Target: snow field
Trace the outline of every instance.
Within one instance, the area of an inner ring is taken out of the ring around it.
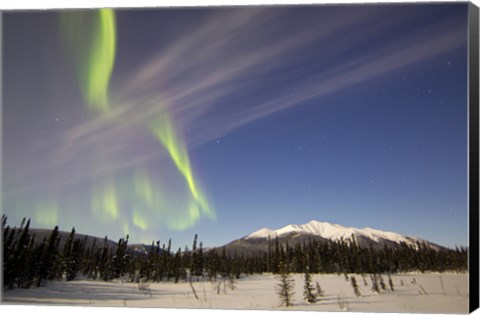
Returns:
[[[303,278],[301,274],[294,274],[295,287],[292,307],[286,308],[279,305],[280,301],[276,292],[279,281],[272,275],[268,274],[245,277],[235,281],[235,289],[231,289],[228,281],[213,283],[206,281],[196,281],[192,282],[197,298],[188,282],[172,283],[168,282],[158,283],[148,283],[142,286],[135,283],[118,281],[106,282],[95,280],[53,281],[44,288],[7,290],[3,292],[3,303],[12,304],[60,305],[77,306],[97,306],[165,308],[192,308],[201,309],[205,308],[226,309],[327,311],[417,313],[468,313],[468,274],[400,274],[391,276],[394,286],[394,291],[385,291],[378,294],[371,290],[372,283],[369,275],[365,275],[367,287],[361,275],[348,275],[348,282],[343,274],[312,274],[312,286],[318,281],[325,294],[314,304],[310,304],[303,300]],[[355,278],[362,296],[356,298],[350,280],[351,276]],[[389,290],[387,274],[382,277]]]

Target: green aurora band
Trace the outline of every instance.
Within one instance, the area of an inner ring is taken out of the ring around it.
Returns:
[[[109,109],[108,92],[109,83],[113,69],[115,58],[116,36],[116,29],[115,14],[112,9],[101,9],[96,11],[65,12],[61,13],[60,19],[61,25],[61,30],[66,41],[71,54],[75,60],[77,72],[82,89],[83,96],[87,104],[95,110],[101,113],[107,113]]]
[[[162,115],[148,124],[148,128],[167,152],[177,171],[181,174],[187,189],[180,205],[166,198],[167,194],[158,181],[154,183],[145,169],[136,168],[126,177],[117,178],[114,176],[99,183],[93,183],[91,207],[92,215],[102,222],[118,222],[122,228],[124,234],[129,233],[132,226],[144,231],[153,226],[149,222],[156,222],[159,218],[169,229],[180,231],[192,227],[203,215],[211,219],[216,219],[215,211],[208,202],[194,175],[186,147],[176,132],[172,121],[165,108]],[[64,37],[76,64],[76,69],[85,102],[98,115],[107,115],[111,109],[108,92],[109,84],[115,60],[116,38],[116,23],[114,10],[109,9],[102,9],[94,11],[68,12],[61,13],[61,24]],[[125,204],[129,206],[121,211]],[[161,175],[159,180],[163,180]]]
[[[86,83],[87,87],[87,102],[103,113],[109,109],[108,98],[108,88],[111,75],[113,68],[115,57],[116,31],[114,10],[108,9],[101,9],[98,14],[99,32],[93,38],[90,54],[90,62],[88,65],[89,71],[89,75]]]
[[[178,137],[175,131],[168,114],[165,110],[163,114],[154,121],[154,122],[150,124],[150,128],[157,138],[167,151],[170,157],[178,170],[183,175],[194,201],[188,205],[188,211],[190,222],[180,222],[170,225],[171,228],[178,230],[182,230],[187,228],[194,224],[200,217],[201,212],[202,213],[211,219],[216,219],[214,209],[210,206],[195,179],[191,166],[190,160],[187,152],[186,147]]]
[[[51,201],[47,202],[40,202],[37,206],[35,219],[39,224],[50,227],[56,224],[57,224],[58,220],[59,209],[57,204],[54,202]]]

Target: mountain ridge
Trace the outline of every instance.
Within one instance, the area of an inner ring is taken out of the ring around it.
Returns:
[[[203,250],[218,250],[224,248],[230,253],[245,254],[257,253],[260,251],[267,252],[273,241],[278,238],[280,245],[284,246],[288,243],[291,247],[309,241],[317,241],[322,243],[329,242],[336,242],[343,241],[350,244],[354,239],[357,245],[361,247],[371,247],[375,249],[381,249],[385,247],[394,247],[403,243],[418,248],[419,244],[423,244],[435,250],[439,250],[445,247],[417,237],[407,236],[398,233],[380,230],[367,227],[363,228],[347,227],[334,223],[312,220],[304,224],[289,224],[278,229],[262,228],[240,238],[221,246],[206,248]],[[85,234],[75,233],[75,239],[86,240],[86,247],[89,248],[95,243],[97,248],[105,246],[105,238]],[[51,234],[51,230],[38,228],[31,228],[30,233],[34,238],[35,244],[38,245]],[[140,243],[131,243],[127,246],[137,254],[144,254],[148,253],[152,246]],[[70,233],[66,231],[59,231],[60,241],[60,248],[62,248]],[[108,238],[107,245],[111,248],[115,249],[118,243]]]
[[[376,241],[382,239],[386,239],[397,243],[404,242],[410,243],[420,241],[424,241],[416,237],[406,236],[398,233],[380,230],[367,227],[363,228],[347,227],[334,223],[312,220],[307,223],[299,225],[297,224],[290,224],[278,229],[274,230],[263,228],[252,233],[244,237],[246,239],[281,236],[290,233],[295,232],[303,234],[308,234],[320,236],[324,238],[336,241],[352,239],[352,236],[362,236],[370,238]]]
[[[283,247],[287,243],[292,246],[310,240],[315,240],[321,242],[336,242],[343,241],[350,243],[354,241],[359,247],[371,247],[377,249],[381,249],[386,246],[393,247],[404,244],[418,248],[419,244],[425,245],[433,249],[438,250],[444,247],[422,239],[417,237],[403,235],[395,232],[386,231],[375,229],[368,227],[363,228],[347,227],[334,223],[312,220],[304,224],[290,224],[274,230],[264,227],[239,239],[233,241],[223,246],[229,252],[235,252],[238,254],[249,254],[261,251],[267,251],[271,241],[277,238]]]

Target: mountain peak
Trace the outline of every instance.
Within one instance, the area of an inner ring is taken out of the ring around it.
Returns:
[[[244,237],[243,239],[262,239],[279,237],[283,237],[293,233],[300,234],[307,236],[317,236],[334,241],[360,239],[369,240],[378,243],[382,243],[386,242],[393,243],[399,243],[404,242],[408,244],[415,244],[419,239],[402,235],[397,233],[378,230],[371,228],[361,228],[347,227],[334,223],[312,220],[307,223],[301,225],[291,224],[285,226],[279,229],[273,230],[267,228],[263,228],[255,232]]]
[[[271,236],[276,234],[271,230],[267,228],[263,228],[245,237],[246,238],[268,238],[268,236]]]

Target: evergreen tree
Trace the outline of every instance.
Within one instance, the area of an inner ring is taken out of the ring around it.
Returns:
[[[62,261],[62,270],[64,273],[67,281],[70,281],[74,279],[76,275],[76,262],[73,262],[73,256],[72,258],[73,252],[73,243],[75,236],[75,228],[72,228],[71,232],[65,243],[63,250]]]
[[[112,265],[111,260],[112,258],[110,254],[110,249],[108,245],[108,241],[107,236],[105,236],[104,241],[103,247],[99,250],[99,260],[97,266],[99,277],[105,281],[111,280],[112,278]]]
[[[40,267],[38,271],[39,272],[36,285],[38,287],[43,285],[46,280],[53,280],[57,272],[56,267],[57,269],[59,261],[58,252],[58,247],[60,238],[58,228],[58,226],[55,226],[50,235],[45,245],[43,253],[40,262]]]
[[[47,238],[45,237],[40,245],[33,250],[33,252],[31,261],[31,274],[32,272],[34,282],[37,287],[41,284],[41,279],[38,278],[42,275],[43,269],[43,257],[45,249],[47,242]]]
[[[202,244],[200,241],[200,246],[201,247],[197,248],[197,241],[198,237],[195,233],[192,249],[192,255],[190,269],[190,273],[198,278],[198,277],[202,276],[203,272],[203,251]]]
[[[171,248],[171,239],[169,239],[168,244],[166,251],[167,252],[164,252],[165,259],[164,261],[166,272],[167,280],[168,282],[173,275],[173,262]]]
[[[23,287],[24,285],[21,281],[21,277],[25,270],[27,266],[28,262],[28,245],[30,240],[29,229],[30,223],[30,219],[27,220],[25,225],[25,217],[22,221],[20,229],[21,233],[19,239],[15,243],[15,248],[12,254],[9,258],[9,265],[7,270],[11,270],[11,274],[7,272],[8,282],[9,280],[8,287],[12,289],[15,283],[20,287]]]
[[[22,273],[23,274],[20,274],[17,281],[17,285],[22,288],[29,288],[33,283],[35,275],[35,271],[32,267],[34,262],[33,259],[34,239],[35,235],[33,235],[30,239],[28,247],[27,247],[24,259],[25,259],[25,268]]]
[[[230,271],[229,264],[225,247],[222,248],[222,253],[220,259],[219,270],[220,274],[223,279],[224,280],[229,277],[230,273]]]
[[[243,255],[227,251],[225,247],[220,250],[204,252],[202,243],[195,234],[192,250],[179,251],[175,254],[171,253],[171,241],[160,249],[160,242],[152,243],[148,253],[137,255],[128,249],[128,234],[125,240],[121,238],[115,248],[109,248],[106,236],[103,246],[97,247],[95,240],[90,248],[86,247],[87,237],[82,241],[75,238],[75,229],[73,228],[62,249],[58,249],[60,237],[57,226],[38,246],[34,241],[34,237],[29,234],[30,220],[23,219],[20,228],[10,228],[7,224],[6,217],[2,215],[3,257],[3,288],[39,286],[50,280],[65,276],[66,280],[73,280],[79,272],[93,279],[100,277],[106,281],[123,276],[127,272],[133,282],[139,279],[161,281],[165,278],[174,278],[175,282],[190,276],[202,277],[206,274],[211,281],[216,281],[217,275],[221,275],[225,288],[227,281],[234,287],[234,280],[239,278],[242,273],[248,275],[253,273],[272,272],[279,275],[280,283],[285,282],[291,272],[305,272],[304,294],[307,301],[312,300],[311,273],[361,273],[366,287],[367,283],[363,273],[371,273],[372,290],[378,292],[388,289],[380,273],[388,273],[389,290],[394,291],[393,284],[390,273],[412,271],[468,271],[468,248],[442,249],[433,249],[428,244],[419,242],[413,245],[402,243],[377,249],[372,247],[367,248],[359,246],[355,239],[350,242],[338,241],[320,242],[312,239],[290,246],[287,241],[280,244],[278,236],[273,243],[269,238],[266,251]],[[291,295],[285,298],[285,288],[289,285],[281,285],[279,293],[282,297],[282,304],[291,306]],[[350,281],[357,297],[359,292],[355,276],[345,278]],[[317,296],[321,296],[321,289],[317,282]]]
[[[88,251],[85,258],[84,268],[84,272],[88,278],[95,279],[98,277],[98,271],[99,253],[99,249],[97,249],[96,244],[96,239],[94,239],[92,246]]]
[[[2,229],[2,233],[6,227],[7,217],[5,214],[2,214],[1,220],[2,224],[1,223]]]
[[[317,300],[316,294],[314,293],[314,289],[311,283],[311,274],[310,276],[308,265],[305,269],[304,276],[304,290],[303,295],[304,293],[304,299],[309,303],[315,303]]]
[[[129,236],[128,234],[125,239],[121,238],[118,242],[116,252],[114,256],[111,259],[112,268],[113,268],[111,277],[112,276],[114,278],[118,278],[124,275],[127,268],[129,256],[127,252],[127,248]]]
[[[203,274],[204,265],[203,248],[203,244],[204,243],[200,242],[196,260],[195,268],[195,272],[196,276],[202,276]]]
[[[79,239],[75,239],[72,245],[72,248],[67,265],[66,266],[65,272],[66,280],[69,281],[75,279],[79,270],[80,265],[81,261],[82,250],[81,249],[81,242]]]
[[[176,254],[175,254],[172,271],[175,283],[177,283],[182,276],[182,260],[181,248],[179,248]]]
[[[272,273],[276,274],[277,273],[279,272],[280,260],[280,247],[278,237],[277,235],[275,238],[275,246],[274,251],[272,255]]]
[[[292,306],[293,298],[294,280],[291,275],[287,265],[283,259],[280,262],[278,267],[279,273],[276,278],[281,282],[278,284],[278,288],[277,292],[279,296],[281,302],[281,306],[285,306],[288,307]]]

